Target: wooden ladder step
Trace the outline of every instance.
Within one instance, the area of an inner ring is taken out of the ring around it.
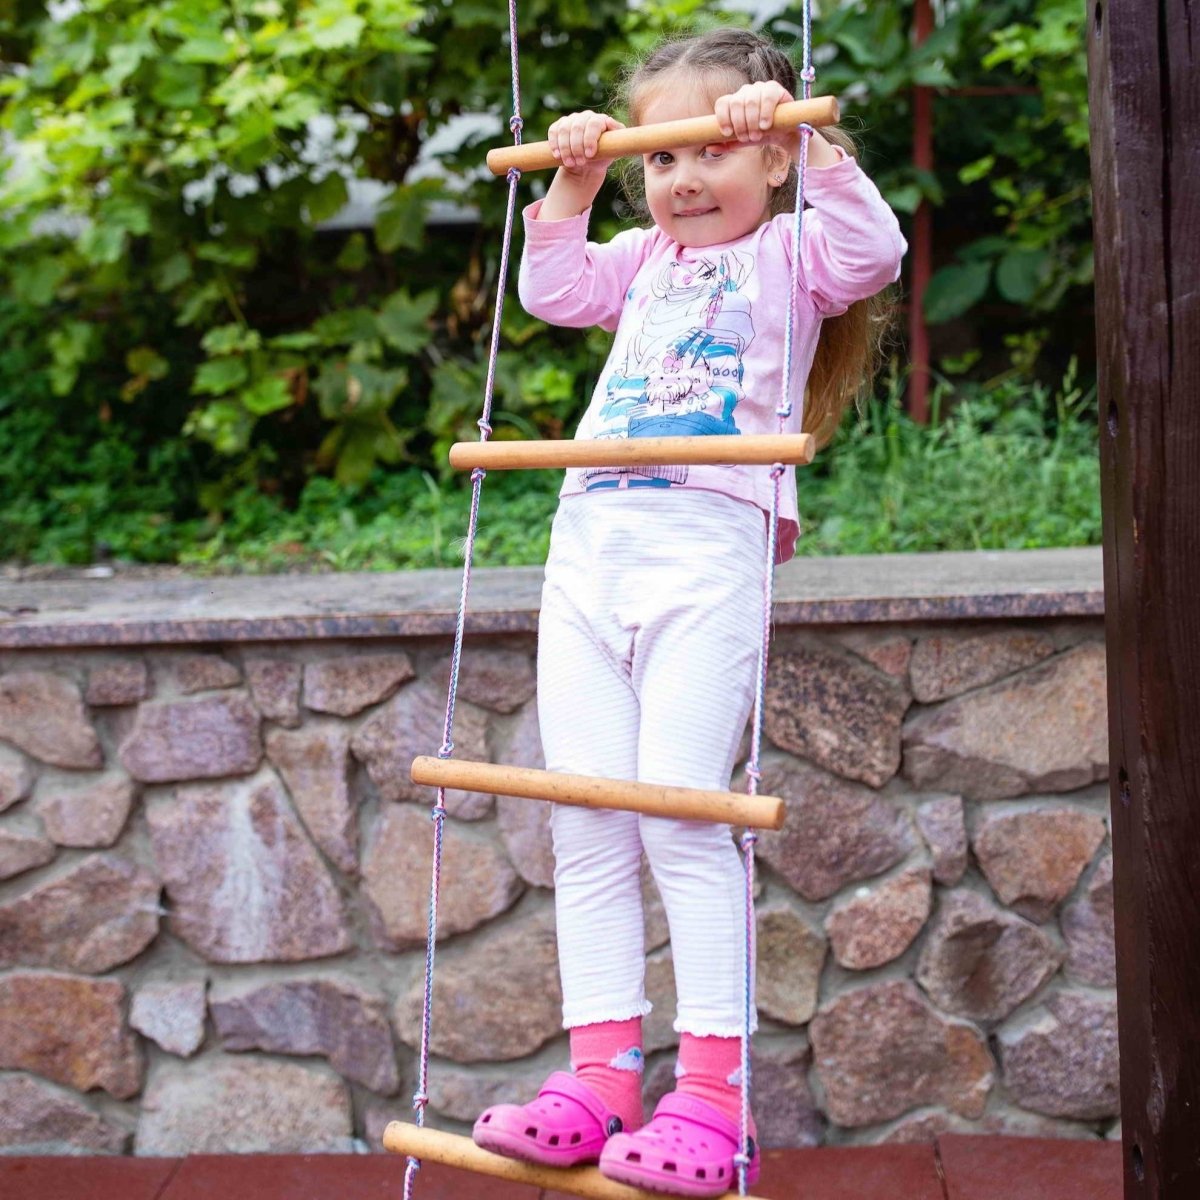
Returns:
[[[642,812],[654,815],[776,830],[781,829],[785,817],[783,800],[779,797],[706,790],[610,779],[472,761],[422,756],[414,758],[409,775],[415,784],[529,798],[577,806]]]
[[[493,1154],[475,1145],[471,1138],[393,1120],[385,1129],[383,1141],[387,1151],[499,1178],[565,1193],[591,1200],[662,1200],[662,1194],[632,1187],[606,1179],[596,1167],[556,1168],[527,1163]],[[717,1200],[736,1200],[737,1192],[729,1191]]]
[[[600,137],[598,151],[605,159],[724,141],[725,137],[714,115],[658,123],[607,132]],[[524,171],[558,168],[561,164],[554,156],[551,143],[543,141],[493,148],[486,156],[488,167],[496,175],[504,175],[511,167]],[[836,124],[840,118],[836,97],[826,96],[782,103],[776,107],[773,116],[773,129],[793,128],[803,123],[819,127]]]
[[[461,442],[450,447],[449,464],[456,469],[514,469],[586,467],[601,468],[700,465],[767,465],[778,463],[806,466],[815,455],[815,440],[810,434],[757,435],[749,434],[600,439]]]

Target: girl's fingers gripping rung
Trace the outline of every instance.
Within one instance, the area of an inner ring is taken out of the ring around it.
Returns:
[[[715,115],[609,131],[600,137],[596,155],[604,160],[688,146],[722,142],[726,140]],[[538,142],[492,149],[487,156],[488,168],[496,175],[502,175],[512,168],[525,171],[555,168],[562,164],[554,156],[551,142]],[[809,100],[786,102],[775,107],[772,129],[781,130],[807,124],[817,128],[836,124],[840,117],[836,97],[827,96]]]

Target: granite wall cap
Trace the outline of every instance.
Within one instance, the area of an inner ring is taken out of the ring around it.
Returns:
[[[444,569],[381,573],[192,577],[172,571],[159,576],[143,571],[100,581],[63,570],[48,577],[0,581],[0,649],[392,637],[446,636],[454,629],[462,572]],[[1102,550],[1097,546],[1065,549],[961,552],[795,559],[778,570],[775,621],[787,625],[1095,616],[1103,614]],[[474,573],[466,630],[474,635],[535,632],[542,575],[540,567],[478,569]]]

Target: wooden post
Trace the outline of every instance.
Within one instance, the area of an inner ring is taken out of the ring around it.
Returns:
[[[1095,238],[1112,820],[1113,828],[1125,1200],[1190,1200],[1200,1194],[1200,8],[1191,0],[1087,0]]]

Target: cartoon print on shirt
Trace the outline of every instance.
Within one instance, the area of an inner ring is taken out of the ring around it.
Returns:
[[[743,356],[754,337],[751,307],[743,289],[753,270],[753,259],[741,252],[728,250],[690,262],[671,261],[658,273],[649,286],[651,297],[638,328],[629,341],[626,356],[606,381],[606,399],[600,408],[593,438],[684,436],[739,433],[734,414],[742,395]],[[688,467],[591,468],[580,473],[583,486],[617,486],[619,475],[640,476],[645,485],[666,486],[687,481]],[[591,482],[603,475],[607,483]]]

